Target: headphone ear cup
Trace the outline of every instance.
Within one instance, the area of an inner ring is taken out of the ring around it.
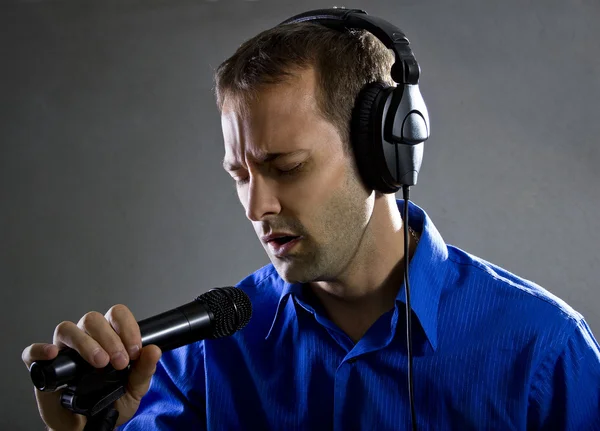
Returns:
[[[360,92],[356,100],[352,115],[351,128],[351,141],[358,169],[364,183],[370,189],[379,191],[383,193],[395,193],[399,188],[389,184],[385,179],[386,173],[389,177],[388,168],[384,156],[382,136],[382,121],[383,105],[394,88],[380,82],[375,82],[366,85]]]

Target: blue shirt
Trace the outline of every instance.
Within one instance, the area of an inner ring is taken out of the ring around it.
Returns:
[[[409,206],[409,225],[422,234],[409,268],[411,290],[415,409],[420,430],[532,430],[536,429],[600,430],[600,349],[583,317],[558,298],[534,283],[445,243],[425,211],[411,202]],[[280,278],[272,265],[265,266],[239,283],[253,302],[253,315],[249,324],[231,337],[202,341],[164,353],[137,414],[121,429],[128,430],[393,430],[410,429],[410,412],[407,391],[407,369],[404,285],[400,288],[394,308],[380,317],[356,344],[330,321],[311,295],[301,284],[288,284]],[[397,203],[402,212],[404,200]]]

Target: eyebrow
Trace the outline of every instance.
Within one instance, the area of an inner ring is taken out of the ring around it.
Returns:
[[[270,162],[275,160],[279,158],[279,157],[295,155],[301,153],[309,151],[303,149],[289,152],[265,153],[257,158],[257,162],[261,164]],[[224,158],[222,162],[223,168],[228,171],[234,171],[242,168],[241,164],[237,163],[233,163],[228,161]]]

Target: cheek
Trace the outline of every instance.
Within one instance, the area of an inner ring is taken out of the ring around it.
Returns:
[[[327,167],[315,168],[316,170],[306,173],[302,180],[291,184],[283,189],[281,195],[284,206],[293,208],[298,207],[309,209],[318,210],[317,206],[325,204],[344,187],[348,173],[346,165],[340,161],[334,164],[326,164]]]

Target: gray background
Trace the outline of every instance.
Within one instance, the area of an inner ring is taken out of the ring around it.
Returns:
[[[210,288],[232,284],[269,261],[237,201],[232,182],[219,166],[223,153],[219,118],[212,97],[212,70],[248,38],[298,12],[338,4],[318,1],[219,1],[25,1],[0,5],[0,266],[2,345],[2,390],[0,429],[23,430],[42,429],[27,372],[19,357],[23,348],[33,342],[50,341],[55,327],[61,320],[77,320],[90,309],[105,312],[113,303],[126,303],[140,319],[182,304]],[[600,3],[596,0],[554,1],[396,0],[373,2],[349,1],[342,5],[363,8],[400,26],[408,35],[423,70],[421,84],[430,111],[433,134],[429,140],[418,185],[412,191],[412,199],[427,211],[447,242],[539,283],[583,313],[596,335],[600,333],[600,295],[597,282],[600,196],[599,188],[600,76]]]

